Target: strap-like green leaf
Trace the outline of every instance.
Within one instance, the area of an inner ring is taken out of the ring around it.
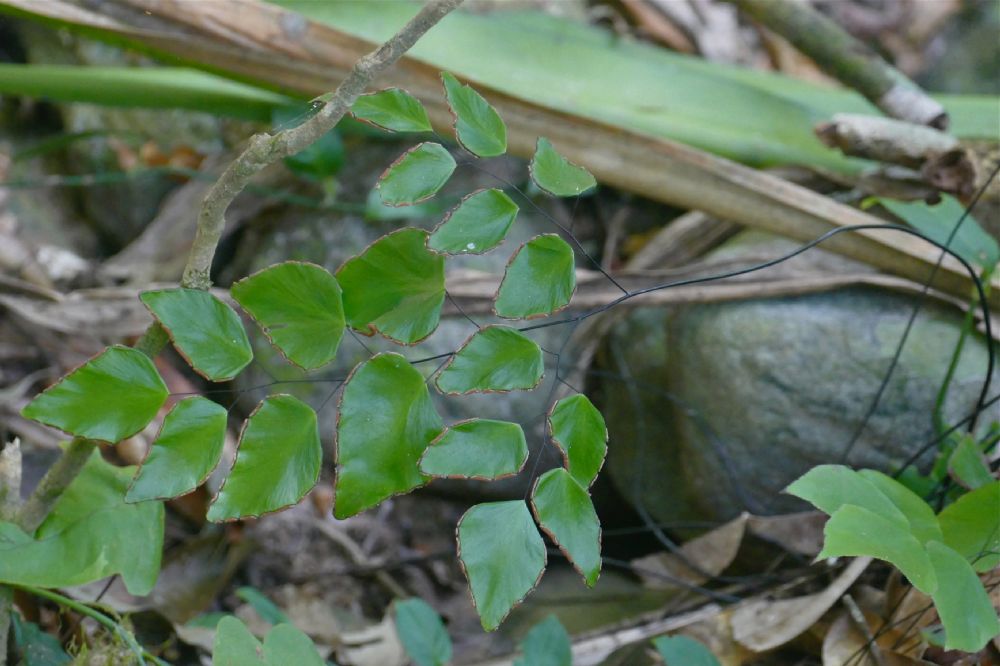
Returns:
[[[390,88],[378,92],[361,95],[354,104],[350,113],[356,119],[386,130],[396,132],[427,132],[433,130],[423,105],[406,91],[398,88]]]
[[[968,489],[975,489],[993,482],[994,478],[985,459],[974,438],[970,435],[965,434],[958,437],[958,443],[948,459],[948,473],[959,483]]]
[[[335,488],[334,513],[337,518],[346,518],[369,508],[394,495],[407,492],[425,483],[427,479],[418,469],[418,462],[428,445],[443,429],[442,423],[432,404],[423,376],[397,353],[381,353],[359,365],[345,384],[340,404],[337,428],[337,466]]]
[[[869,556],[889,562],[898,568],[915,587],[926,594],[933,594],[937,587],[936,577],[925,550],[922,545],[911,533],[908,525],[892,520],[861,506],[845,504],[835,511],[826,524],[824,531],[824,548],[817,558],[846,556]]]
[[[426,246],[427,232],[419,229],[406,228],[384,236],[371,245],[361,254],[349,260],[337,271],[336,276],[343,290],[344,309],[347,321],[352,328],[365,332],[374,330],[391,339],[407,344],[417,343],[432,333],[439,323],[441,307],[445,297],[444,257],[428,250]]]
[[[515,423],[484,419],[472,419],[451,425],[431,443],[420,460],[419,467],[424,474],[438,477],[492,480],[514,475],[521,471],[528,457],[528,450],[522,427]]]
[[[981,572],[989,571],[1000,564],[1000,531],[997,517],[1000,513],[1000,481],[995,481],[964,495],[947,507],[937,516],[944,536],[944,542],[969,560],[976,571]]]
[[[165,417],[161,429],[142,464],[137,471],[126,496],[127,503],[153,499],[167,499],[191,492],[204,482],[220,460],[224,445],[227,422],[227,412],[225,408],[201,396],[193,396],[178,402]]]
[[[864,469],[857,472],[860,476],[871,483],[894,504],[907,519],[912,533],[922,544],[932,540],[943,541],[943,536],[937,518],[930,506],[914,492],[905,486],[886,475],[875,470]]]
[[[509,319],[532,318],[550,314],[565,307],[569,304],[575,289],[575,258],[572,248],[556,234],[543,234],[535,237],[521,246],[510,261],[497,295],[494,310],[498,316]]]
[[[177,288],[173,289],[146,291],[139,296],[142,301],[167,332],[178,351],[198,374],[212,381],[225,381],[233,378],[252,360],[253,356],[248,337],[237,313],[226,304],[206,291],[191,289]]]
[[[408,150],[382,173],[376,186],[384,203],[391,206],[402,206],[411,205],[432,197],[448,180],[456,167],[456,163],[448,151],[438,143],[424,142]]]
[[[464,254],[484,254],[499,245],[505,238],[519,211],[518,207],[503,191],[496,189],[484,189],[473,193],[464,198],[444,219],[434,230],[428,240],[428,246],[431,250],[449,255]]]
[[[661,636],[653,640],[653,644],[660,656],[664,659],[666,666],[719,666],[719,662],[713,654],[706,647],[696,640],[686,636]]]
[[[536,527],[526,504],[521,500],[477,504],[466,512],[459,522],[457,531],[460,563],[470,584],[473,600],[484,629],[491,631],[496,629],[514,606],[524,599],[537,584],[545,568],[547,560],[544,542]]]
[[[266,514],[296,504],[315,484],[319,475],[322,456],[316,413],[306,404],[289,394],[272,395],[261,402],[244,424],[235,461],[228,477],[209,507],[207,516],[210,521],[216,522]]]
[[[440,392],[448,394],[460,394],[533,389],[541,380],[544,370],[542,350],[534,341],[512,328],[499,325],[491,325],[481,329],[471,336],[448,362],[438,376],[435,383]]]
[[[480,157],[489,157],[503,154],[507,148],[506,128],[498,113],[482,96],[468,85],[463,85],[450,73],[442,72],[441,76],[444,86],[448,104],[455,118],[455,130],[458,141],[466,150]]]
[[[532,179],[538,187],[552,195],[563,197],[577,196],[595,187],[597,183],[593,176],[584,168],[573,164],[555,150],[551,142],[544,138],[539,137],[536,144],[536,150],[529,166],[529,171]]]
[[[906,517],[892,501],[872,483],[857,472],[843,465],[821,465],[815,467],[787,487],[786,492],[809,502],[828,515],[833,515],[842,505],[849,504],[863,507],[909,530],[909,522]]]
[[[572,647],[570,638],[566,630],[555,615],[549,615],[546,619],[535,625],[527,634],[520,644],[522,656],[516,660],[514,666],[572,666]]]
[[[152,362],[146,355],[136,350],[121,346],[113,346],[70,373],[37,396],[22,411],[22,415],[74,435],[109,442],[118,442],[141,431],[154,417],[167,398],[168,390]]]
[[[962,650],[968,652],[976,652],[982,649],[986,643],[1000,633],[1000,621],[982,582],[964,557],[953,549],[939,542],[931,541],[925,547],[938,582],[937,589],[932,598],[945,630],[946,639],[945,648],[949,650]]]
[[[324,268],[310,263],[289,261],[269,267],[234,284],[231,289],[232,296],[254,319],[274,346],[293,363],[305,369],[314,369],[333,361],[345,327],[342,292],[337,280]]]
[[[441,619],[431,606],[418,597],[394,602],[396,631],[408,655],[418,666],[445,666],[452,659],[452,644]]]
[[[603,416],[587,397],[581,394],[576,394],[556,402],[549,413],[548,420],[552,440],[562,453],[565,466],[571,476],[585,488],[589,488],[597,476],[604,462],[607,449],[608,433]]]
[[[47,587],[69,587],[88,583],[117,574],[121,575],[128,591],[135,595],[146,595],[151,591],[159,574],[164,532],[164,511],[162,502],[125,503],[124,497],[133,469],[111,466],[95,451],[80,473],[61,496],[33,538],[11,523],[0,523],[0,582]]]
[[[564,468],[556,468],[542,475],[536,482],[532,492],[532,506],[536,517],[543,530],[553,539],[583,577],[587,585],[591,587],[596,583],[601,569],[601,530],[599,520],[588,492]]]

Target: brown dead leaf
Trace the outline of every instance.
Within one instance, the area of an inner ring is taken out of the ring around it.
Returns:
[[[884,620],[876,614],[865,612],[865,619],[868,626],[868,634],[876,639],[881,663],[875,659],[871,651],[867,646],[868,638],[846,612],[838,616],[831,626],[825,637],[822,648],[823,666],[904,666],[929,663],[916,658],[913,654],[906,654],[896,651],[900,645],[905,643],[902,627],[883,631]],[[925,647],[921,645],[920,652]]]
[[[852,585],[871,562],[871,558],[856,558],[827,589],[819,593],[785,600],[754,599],[739,605],[733,613],[732,622],[734,639],[746,647],[757,652],[771,650],[787,643],[806,631],[826,613]]]
[[[680,556],[665,552],[656,553],[633,560],[632,564],[636,572],[648,587],[660,589],[675,587],[672,579],[679,579],[695,585],[699,585],[720,574],[734,559],[742,542],[749,514],[744,514],[717,528],[682,545]]]
[[[817,555],[822,550],[823,538],[823,529],[827,519],[826,515],[818,511],[808,511],[775,516],[749,516],[748,529],[754,536],[776,544],[791,552],[810,557]]]

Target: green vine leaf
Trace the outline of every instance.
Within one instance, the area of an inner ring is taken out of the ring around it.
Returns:
[[[529,390],[537,386],[543,376],[544,362],[541,348],[527,336],[512,328],[499,325],[491,325],[481,329],[471,336],[449,360],[435,380],[435,384],[442,393],[456,395],[478,392]]]
[[[564,459],[564,464],[570,475],[585,488],[590,488],[603,465],[607,449],[608,433],[604,419],[600,412],[585,395],[576,394],[556,402],[549,413],[548,422],[553,443],[560,449]]]
[[[441,619],[431,606],[419,598],[411,598],[393,603],[397,633],[409,657],[419,666],[445,666],[451,661],[453,646]]]
[[[426,483],[428,478],[419,471],[418,463],[427,446],[444,429],[441,420],[434,408],[423,376],[397,353],[380,353],[356,367],[344,386],[338,411],[334,513],[337,518],[346,518],[372,507],[391,496],[407,492]]]
[[[599,520],[587,490],[563,468],[556,468],[542,475],[533,486],[531,503],[536,517],[543,530],[552,538],[582,576],[589,587],[593,587],[599,576],[601,568],[601,530]]]
[[[817,558],[848,556],[869,556],[886,561],[894,565],[908,578],[915,588],[929,595],[937,589],[937,582],[934,571],[924,547],[911,533],[908,525],[903,525],[861,506],[846,503],[833,513],[824,528],[824,548]]]
[[[299,666],[325,666],[312,641],[306,634],[291,624],[280,624],[271,628],[261,644],[242,621],[232,616],[225,616],[217,623],[213,647],[212,666],[285,666],[292,664]]]
[[[564,197],[578,196],[595,187],[597,183],[594,177],[584,168],[573,164],[555,150],[551,142],[544,138],[539,137],[536,144],[536,150],[529,166],[530,175],[535,184],[544,191],[555,196]]]
[[[455,118],[455,130],[458,141],[466,150],[479,157],[492,157],[505,153],[507,145],[506,128],[498,113],[482,96],[468,85],[463,85],[450,73],[442,71],[441,76],[444,86],[448,104]]]
[[[334,359],[345,328],[342,291],[336,279],[325,269],[315,264],[292,261],[271,266],[237,282],[231,288],[232,296],[254,319],[272,344],[291,362],[304,369],[320,368]]]
[[[0,583],[50,587],[69,587],[88,583],[117,574],[121,575],[130,594],[145,595],[151,591],[159,574],[164,534],[164,511],[162,502],[125,503],[124,498],[133,469],[108,465],[96,450],[80,473],[61,496],[33,538],[11,523],[0,523]]]
[[[1000,481],[995,481],[964,495],[943,510],[938,516],[944,537],[944,542],[971,562],[974,569],[978,572],[990,571],[1000,563],[1000,532],[997,528],[997,516],[1000,509]]]
[[[515,423],[484,419],[471,419],[451,425],[429,445],[419,462],[419,469],[426,475],[447,478],[469,478],[481,480],[493,480],[514,475],[520,472],[528,457],[528,450],[522,427]]]
[[[67,375],[37,396],[21,410],[22,415],[73,435],[114,443],[136,434],[152,421],[168,396],[168,390],[152,362],[146,355],[136,350],[122,346],[112,346]]]
[[[218,382],[232,379],[252,360],[253,356],[248,337],[237,312],[205,290],[177,288],[143,292],[139,298],[168,333],[175,347],[196,372],[209,380]]]
[[[451,176],[457,165],[448,151],[438,143],[424,142],[408,150],[384,171],[377,182],[376,187],[384,203],[391,206],[406,206],[421,202],[435,195]]]
[[[164,418],[163,424],[144,461],[138,469],[126,495],[126,501],[130,503],[155,499],[169,499],[193,491],[205,481],[218,463],[223,451],[227,422],[227,409],[201,396],[195,396],[179,401]]]
[[[351,115],[358,120],[391,132],[428,132],[433,130],[425,109],[419,101],[407,92],[399,88],[389,88],[384,90],[359,96],[351,110]]]
[[[245,422],[238,446],[237,455],[228,477],[208,508],[207,520],[218,522],[258,516],[292,506],[302,499],[318,480],[322,456],[316,413],[306,404],[291,395],[279,394],[265,398]]]
[[[519,248],[508,265],[495,301],[494,312],[500,317],[508,319],[533,318],[550,314],[568,306],[576,287],[575,260],[572,248],[556,234],[544,234],[531,239]]]
[[[470,584],[473,601],[485,630],[492,631],[496,629],[514,606],[524,599],[537,584],[547,563],[545,544],[523,499],[479,504],[469,509],[459,521],[457,532],[460,563]]]
[[[667,666],[721,666],[716,658],[703,644],[692,638],[678,635],[679,636],[663,636],[653,639],[653,644],[657,651],[664,660]]]
[[[514,666],[572,666],[572,646],[570,638],[566,630],[555,615],[550,615],[545,619],[532,627],[520,644],[523,656],[515,661]]]
[[[419,229],[407,228],[389,234],[377,240],[359,255],[350,259],[337,271],[336,276],[343,290],[344,310],[348,324],[354,329],[369,333],[376,331],[388,338],[406,344],[414,344],[429,336],[437,327],[445,295],[444,257],[429,251],[426,246],[427,232]]]
[[[908,521],[911,532],[922,544],[932,540],[943,541],[943,535],[937,518],[932,509],[926,502],[910,489],[886,475],[875,470],[865,469],[856,472],[863,478],[872,484],[895,505]]]
[[[953,549],[937,541],[931,541],[925,547],[938,582],[937,591],[931,596],[946,632],[945,649],[950,650],[962,650],[968,652],[976,652],[982,649],[988,641],[1000,634],[1000,622],[991,600],[978,576],[965,558]]]
[[[450,255],[465,254],[483,254],[493,249],[503,241],[517,216],[519,208],[503,191],[496,189],[483,189],[468,195],[455,207],[433,231],[427,242],[428,248],[436,252]]]

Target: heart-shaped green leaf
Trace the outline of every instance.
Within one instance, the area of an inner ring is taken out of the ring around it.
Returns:
[[[718,660],[706,647],[696,640],[686,636],[662,636],[653,640],[653,644],[657,651],[664,660],[667,666],[720,666]]]
[[[351,115],[356,119],[386,130],[396,132],[428,132],[433,130],[423,105],[406,91],[398,88],[390,88],[378,92],[360,95],[351,109]]]
[[[423,376],[397,353],[380,353],[356,367],[344,387],[341,399],[337,426],[336,455],[337,466],[335,488],[334,513],[337,518],[346,518],[376,505],[385,499],[423,485],[428,479],[419,470],[418,463],[427,446],[442,430],[442,422],[434,408]]]
[[[388,338],[407,344],[418,342],[432,333],[437,327],[445,294],[444,257],[428,250],[426,244],[427,232],[419,229],[407,228],[389,234],[379,239],[359,255],[350,259],[337,271],[336,276],[343,290],[344,309],[348,324],[357,330],[368,332],[373,329]]]
[[[204,482],[220,460],[224,445],[227,422],[227,412],[225,408],[201,396],[195,396],[179,401],[165,417],[161,429],[142,464],[137,471],[126,496],[126,501],[130,503],[154,499],[167,499],[191,492]]]
[[[118,442],[139,432],[153,419],[167,398],[168,390],[149,357],[139,351],[122,346],[113,346],[70,373],[37,396],[21,410],[23,416],[60,429],[73,435],[109,442]]]
[[[1000,481],[994,481],[962,496],[939,514],[938,518],[944,537],[944,542],[969,560],[976,571],[981,572],[990,571],[1000,563],[1000,531],[997,527],[997,516],[1000,511]]]
[[[238,617],[224,616],[217,624],[213,647],[212,662],[213,666],[286,666],[292,664],[296,666],[325,666],[314,645],[308,636],[291,624],[280,624],[272,628],[266,635],[262,645]]]
[[[533,389],[541,380],[545,368],[541,348],[532,340],[513,328],[497,325],[491,325],[481,329],[470,337],[448,362],[435,380],[436,387],[444,394],[458,394]]]
[[[978,576],[965,558],[953,549],[937,541],[926,543],[926,549],[938,582],[937,591],[931,596],[946,632],[945,649],[978,652],[985,644],[1000,633],[1000,621],[988,594]]]
[[[926,594],[933,594],[937,587],[937,581],[926,551],[909,530],[908,524],[901,524],[861,506],[845,504],[833,513],[824,528],[824,548],[816,558],[848,556],[869,556],[889,562],[898,568],[915,587]]]
[[[448,180],[456,167],[456,163],[448,151],[438,143],[424,142],[410,149],[386,169],[380,177],[376,187],[384,203],[391,206],[402,206],[411,205],[432,197]]]
[[[484,254],[499,245],[505,238],[519,211],[518,207],[503,191],[496,189],[484,189],[473,193],[464,198],[457,207],[451,210],[441,223],[435,228],[428,240],[428,247],[433,251],[450,255],[463,254]]]
[[[570,475],[585,488],[589,488],[597,476],[604,462],[607,448],[608,434],[604,419],[600,412],[587,397],[581,394],[575,394],[559,401],[554,404],[548,416],[549,427],[553,443],[560,449],[564,459],[564,464]]]
[[[245,422],[240,438],[236,459],[226,481],[208,508],[208,520],[218,522],[265,514],[296,504],[318,481],[322,457],[316,413],[306,404],[291,395],[279,394],[264,399]]]
[[[420,460],[419,467],[424,474],[438,477],[492,480],[514,475],[521,471],[528,457],[528,450],[522,427],[515,423],[484,419],[472,419],[451,425],[429,445]]]
[[[542,475],[536,482],[532,492],[532,506],[536,517],[543,530],[549,535],[584,578],[587,585],[591,587],[597,582],[601,568],[601,530],[599,520],[588,492],[563,468],[556,468]]]
[[[535,625],[527,634],[520,644],[522,657],[516,660],[514,666],[572,666],[572,647],[570,638],[566,630],[555,615],[549,615],[546,619]]]
[[[495,630],[514,606],[524,599],[536,585],[544,571],[547,560],[545,546],[523,499],[479,504],[469,509],[460,520],[457,531],[460,563],[470,584],[473,601],[480,616],[482,627],[488,631]]]
[[[345,329],[342,292],[337,280],[324,268],[310,263],[289,261],[271,266],[234,284],[231,289],[232,296],[254,319],[274,346],[293,363],[305,369],[315,369],[333,360]]]
[[[857,473],[873,485],[894,504],[904,516],[909,524],[911,533],[923,544],[931,540],[942,541],[943,537],[938,520],[930,506],[914,492],[889,476],[875,470],[863,469]]]
[[[563,197],[577,196],[595,187],[597,183],[592,174],[584,168],[573,164],[555,150],[551,142],[541,136],[537,141],[534,155],[529,165],[529,171],[532,179],[538,187],[552,195]]]
[[[489,157],[503,154],[507,148],[506,128],[498,113],[482,96],[468,85],[463,85],[450,73],[442,72],[441,76],[444,86],[448,104],[455,118],[455,130],[458,141],[466,150],[480,157]]]
[[[896,505],[870,481],[855,471],[843,465],[820,465],[813,468],[786,488],[785,492],[809,502],[825,513],[832,516],[842,505],[849,504],[863,507],[909,530],[909,521]]]
[[[498,316],[509,319],[532,318],[550,314],[565,307],[569,304],[575,289],[575,258],[572,248],[556,234],[538,235],[521,246],[510,261],[497,295],[494,310]]]
[[[212,381],[225,381],[233,378],[252,360],[253,356],[248,338],[238,314],[230,307],[208,292],[196,289],[177,288],[143,292],[139,297],[168,333],[175,347],[197,373]]]
[[[124,497],[133,469],[115,467],[103,461],[96,450],[80,473],[57,501],[52,511],[39,528],[33,538],[11,523],[0,523],[0,582],[47,587],[68,587],[88,583],[120,573],[129,593],[136,595],[146,595],[151,591],[159,574],[164,532],[164,511],[162,502],[125,503]]]
[[[412,598],[394,603],[396,631],[408,655],[418,666],[444,666],[451,661],[453,647],[442,620],[430,605],[419,598]]]

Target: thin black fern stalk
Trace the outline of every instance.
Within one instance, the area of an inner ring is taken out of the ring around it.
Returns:
[[[960,429],[988,408],[999,402],[1000,402],[1000,393],[984,402],[982,406],[978,406],[971,412],[957,422],[947,430],[924,444],[913,454],[892,474],[893,478],[897,478],[909,467],[932,448],[944,441],[952,434]]]

